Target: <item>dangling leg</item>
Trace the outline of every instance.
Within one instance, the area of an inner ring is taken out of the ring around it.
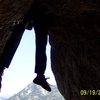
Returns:
[[[46,68],[46,62],[47,58],[46,55],[46,51],[47,37],[47,32],[46,27],[43,27],[45,26],[38,24],[40,25],[34,25],[35,32],[36,36],[36,59],[35,63],[36,61],[35,69],[35,73],[37,73],[37,77],[35,78],[33,82],[37,84],[42,86],[42,87],[48,91],[51,91],[51,89],[49,85],[46,81],[46,79],[44,75]]]
[[[42,27],[33,27],[35,28],[36,36],[36,62],[35,69],[35,73],[42,74],[46,73],[45,72],[46,66],[46,59],[47,61],[46,52],[47,36],[47,31],[43,29],[40,28]]]

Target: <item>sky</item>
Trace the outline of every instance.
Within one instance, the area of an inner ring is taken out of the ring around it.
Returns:
[[[35,36],[34,29],[30,30],[32,31],[25,30],[25,31],[22,38],[18,48],[17,49],[12,61],[8,69],[5,69],[2,82],[2,86],[0,94],[0,98],[3,97],[9,97],[17,93],[22,90],[26,86],[31,83],[36,76],[35,72],[34,74],[35,58]],[[45,72],[45,76],[51,78],[47,81],[51,84],[56,85],[55,79],[51,69],[50,54],[50,46],[48,42],[47,47],[47,52],[46,50],[47,56],[47,68]]]

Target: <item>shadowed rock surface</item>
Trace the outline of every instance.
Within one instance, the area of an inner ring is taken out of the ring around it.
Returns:
[[[31,5],[32,1],[33,0],[14,0],[16,1],[10,0],[0,0],[0,56],[3,51],[4,47],[12,32],[13,27],[17,24],[21,22],[22,22],[22,21],[24,17],[27,13]]]
[[[65,98],[67,100],[95,100],[95,99],[99,100],[100,98],[97,94],[100,94],[98,90],[100,89],[100,1],[98,0],[45,0],[37,0],[36,4],[35,5],[36,13],[40,12],[42,13],[39,13],[40,18],[43,14],[44,15],[43,22],[47,22],[49,35],[50,36],[51,52],[51,59],[52,69],[56,79],[58,87],[60,91]],[[0,3],[0,55],[2,55],[5,50],[6,46],[7,43],[12,34],[12,29],[15,30],[14,26],[18,25],[22,22],[26,15],[28,13],[32,3],[32,0],[14,0],[16,1],[10,0],[1,0]],[[91,96],[92,94],[90,92],[84,96],[80,96],[80,90],[95,90],[96,93],[93,93],[97,96]],[[19,42],[20,38],[16,39],[15,37],[16,41],[14,42]],[[27,23],[22,24],[25,26],[26,24]],[[34,13],[33,17],[36,14]],[[17,33],[19,32],[14,32]],[[23,33],[18,33],[21,34]]]

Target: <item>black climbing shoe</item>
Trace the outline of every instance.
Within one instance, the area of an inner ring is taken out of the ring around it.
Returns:
[[[37,77],[32,81],[36,84],[39,85],[45,89],[46,90],[50,92],[51,90],[51,89],[47,81],[46,82],[47,78],[46,79],[44,75],[37,75]]]

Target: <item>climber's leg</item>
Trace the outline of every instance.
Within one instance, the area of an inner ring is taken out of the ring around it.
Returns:
[[[36,53],[35,57],[36,55],[35,59],[36,57],[35,64],[36,62],[35,67],[35,73],[37,73],[44,74],[46,67],[46,62],[47,58],[46,55],[46,51],[47,37],[47,30],[41,25],[42,26],[38,25],[36,25],[34,26],[36,37]]]
[[[46,55],[46,51],[47,37],[47,32],[49,32],[45,29],[47,28],[40,24],[38,25],[34,25],[35,32],[36,36],[36,59],[35,64],[36,62],[35,69],[35,73],[37,73],[37,75],[35,79],[33,81],[34,83],[40,85],[41,86],[48,91],[51,91],[51,89],[49,85],[46,80],[45,76],[44,75],[46,68],[46,62],[47,58]]]

